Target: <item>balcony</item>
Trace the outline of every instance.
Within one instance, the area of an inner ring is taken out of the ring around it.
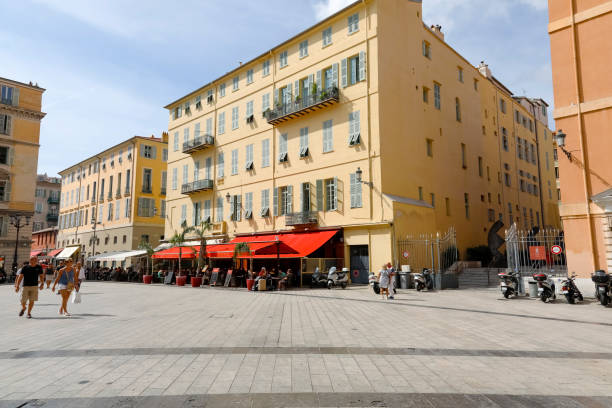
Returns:
[[[306,96],[293,102],[277,105],[276,109],[264,112],[266,119],[269,124],[276,125],[289,120],[300,117],[335,104],[339,102],[339,90],[336,86],[326,89],[320,90],[315,93]]]
[[[46,221],[49,222],[57,222],[58,220],[58,214],[56,214],[48,213],[46,216]]]
[[[214,137],[209,135],[204,135],[200,136],[196,136],[193,140],[189,141],[183,143],[183,153],[192,153],[197,151],[202,150],[214,145]]]
[[[48,203],[48,204],[52,205],[56,204],[55,205],[59,204],[60,200],[59,197],[50,196],[47,201]]]
[[[317,216],[317,212],[313,211],[308,211],[304,212],[300,212],[287,214],[285,216],[285,226],[295,226],[302,225],[317,224],[318,222]]]
[[[121,192],[121,190],[117,190],[116,193],[115,198],[119,199],[120,198],[122,197]]]
[[[124,191],[124,196],[128,197],[128,195],[129,197],[131,193],[130,188],[126,188]]]
[[[213,189],[213,180],[209,179],[204,179],[202,180],[198,180],[190,183],[186,183],[181,186],[181,194],[194,194],[198,192],[209,190]]]

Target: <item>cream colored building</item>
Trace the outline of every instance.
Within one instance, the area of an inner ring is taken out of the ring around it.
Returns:
[[[41,111],[42,95],[45,90],[37,85],[23,83],[0,77],[0,258],[0,262],[8,270],[13,263],[17,236],[17,231],[13,222],[11,222],[12,217],[22,215],[21,222],[24,226],[19,229],[19,244],[17,258],[18,264],[29,259],[32,230],[32,218],[34,214],[34,204],[41,121],[46,114]]]
[[[169,111],[168,211],[166,236],[179,229],[184,220],[189,226],[209,217],[217,235],[233,236],[291,231],[339,229],[340,257],[355,271],[356,256],[366,259],[364,269],[375,270],[384,262],[401,263],[394,242],[410,233],[444,231],[454,225],[461,250],[487,242],[488,229],[498,219],[525,227],[559,224],[554,190],[553,145],[545,101],[516,97],[496,79],[484,62],[475,68],[446,42],[440,28],[423,24],[420,1],[395,0],[355,2],[332,16],[166,106]]]
[[[73,245],[80,245],[80,259],[99,254],[135,250],[142,241],[148,241],[155,247],[164,236],[166,162],[167,158],[167,142],[165,132],[162,138],[136,136],[129,139],[61,171],[62,184],[60,204],[59,230],[56,247],[61,248]]]
[[[33,233],[44,229],[56,227],[58,223],[60,194],[61,188],[61,179],[57,177],[50,177],[45,174],[37,175],[35,195],[35,203],[34,216],[32,220],[32,225]]]

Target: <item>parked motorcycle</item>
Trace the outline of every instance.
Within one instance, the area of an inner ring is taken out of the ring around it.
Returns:
[[[600,301],[601,305],[606,306],[610,303],[610,301],[612,294],[612,282],[609,274],[602,270],[596,270],[592,275],[592,280],[596,286],[596,298]]]
[[[309,287],[314,288],[320,287],[321,288],[327,287],[328,278],[328,274],[321,274],[321,273],[318,267],[316,267],[311,279],[311,283]]]
[[[577,287],[574,281],[575,277],[575,273],[571,276],[561,281],[561,289],[560,293],[565,296],[569,304],[574,304],[576,300],[583,301],[583,296]]]
[[[379,283],[377,276],[372,272],[370,272],[369,277],[369,284],[372,288],[373,292],[378,295],[380,294],[380,290]]]
[[[545,273],[537,273],[532,276],[537,283],[538,285],[538,295],[543,302],[547,302],[549,299],[554,300],[556,299],[555,288],[554,282],[550,279],[548,277]]]
[[[342,271],[337,271],[337,267],[333,267],[329,269],[327,285],[328,289],[332,289],[333,287],[338,286],[342,287],[342,289],[346,289],[348,282],[348,272],[349,272],[348,268],[343,268]]]
[[[426,288],[429,290],[433,290],[433,285],[432,270],[425,268],[421,271],[423,272],[415,274],[414,278],[416,291],[420,291]]]
[[[519,280],[520,272],[511,272],[507,273],[505,272],[497,274],[501,281],[500,284],[500,289],[505,299],[507,299],[511,296],[518,297],[519,285]]]

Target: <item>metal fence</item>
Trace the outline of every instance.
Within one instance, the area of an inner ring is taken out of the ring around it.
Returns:
[[[452,226],[445,234],[435,233],[427,233],[414,236],[408,236],[406,240],[397,240],[397,247],[399,259],[399,265],[409,265],[412,272],[420,272],[425,268],[430,269],[437,275],[435,280],[437,288],[454,287],[456,279],[445,279],[444,274],[458,259],[458,254],[455,229]]]
[[[506,232],[505,236],[508,268],[516,272],[520,272],[522,276],[530,277],[537,272],[542,272],[552,277],[567,277],[567,266],[565,252],[564,234],[562,230],[554,229],[540,229],[536,226],[530,230],[519,230],[514,223]]]

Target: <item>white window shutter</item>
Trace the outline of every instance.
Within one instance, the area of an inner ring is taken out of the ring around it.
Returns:
[[[347,59],[342,59],[341,64],[341,85],[343,88],[347,87]]]
[[[287,95],[286,93],[287,100],[282,102],[286,103],[290,103],[293,94],[292,93],[292,85],[290,82],[287,86]]]
[[[241,195],[238,195],[236,198],[236,215],[237,221],[241,221],[241,207],[242,209],[241,200]]]
[[[156,146],[152,146],[151,151],[151,157],[152,159],[156,159],[156,156],[157,150]]]
[[[323,88],[322,81],[322,72],[320,69],[316,74],[316,82],[317,88],[320,93]]]
[[[294,99],[301,95],[300,94],[299,80],[296,80],[294,84],[295,93],[294,98]]]
[[[235,205],[236,205],[235,201],[235,197],[233,195],[230,200],[230,204],[229,219],[232,220],[234,215],[235,209]]]
[[[366,55],[365,51],[361,51],[359,54],[359,81],[364,81],[366,78]]]
[[[348,120],[349,124],[349,145],[354,133],[354,113],[350,111]]]
[[[11,184],[10,179],[6,181],[5,187],[4,200],[6,201],[10,201],[11,197]]]
[[[17,106],[19,103],[19,90],[18,88],[14,88],[13,91],[13,100],[12,102],[14,106]]]
[[[334,86],[338,86],[338,71],[339,65],[340,64],[336,63],[332,65],[332,83]]]
[[[355,111],[357,112],[353,112],[353,134],[358,135],[356,134],[360,134],[360,111]]]
[[[333,185],[334,193],[334,207],[337,211],[338,209],[338,178],[336,177],[334,177],[334,187]]]
[[[350,177],[350,204],[351,208],[354,208],[355,206],[356,185],[355,182],[355,174],[351,172]]]
[[[287,204],[286,213],[292,213],[292,200],[293,190],[293,186],[289,185],[288,187],[287,185]]]
[[[308,89],[309,93],[312,93],[312,89],[313,85],[315,82],[315,76],[314,74],[310,74],[308,78]],[[320,91],[319,85],[317,82],[317,90]]]
[[[273,214],[274,216],[278,216],[278,187],[275,187],[273,190]]]
[[[7,115],[6,118],[6,130],[8,135],[11,135],[11,129],[12,121],[12,117]]]
[[[279,101],[279,90],[278,88],[274,90],[274,106],[278,105]]]

